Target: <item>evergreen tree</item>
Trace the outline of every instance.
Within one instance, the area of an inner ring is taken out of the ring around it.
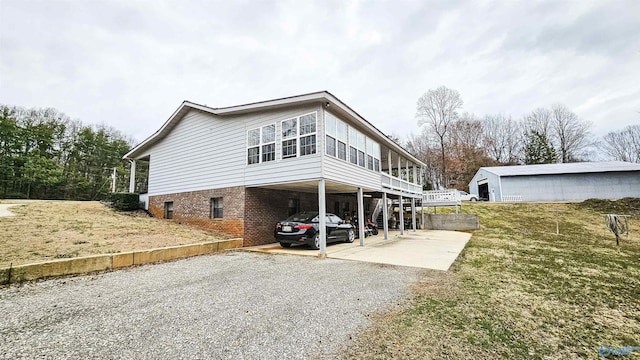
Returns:
[[[526,141],[524,151],[525,158],[524,159],[525,164],[529,165],[534,164],[545,164],[556,163],[557,159],[557,154],[554,148],[548,139],[546,135],[542,134],[535,130],[531,130],[526,136]]]

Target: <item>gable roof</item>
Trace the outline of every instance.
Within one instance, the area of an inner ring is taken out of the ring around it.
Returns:
[[[550,164],[526,165],[506,166],[484,167],[479,170],[485,170],[499,176],[505,176],[503,177],[514,176],[542,175],[563,174],[590,173],[610,172],[633,171],[640,171],[640,164],[617,161],[609,162],[590,162],[572,163]]]
[[[143,151],[165,137],[182,118],[186,114],[193,109],[220,116],[229,115],[234,115],[269,110],[314,103],[325,103],[325,106],[336,112],[357,122],[364,126],[369,132],[376,134],[378,138],[386,142],[384,145],[391,148],[418,165],[427,166],[422,162],[402,147],[396,143],[343,102],[327,91],[311,93],[251,103],[227,107],[218,108],[214,108],[190,102],[185,100],[163,125],[153,134],[130,150],[122,159],[134,158]]]

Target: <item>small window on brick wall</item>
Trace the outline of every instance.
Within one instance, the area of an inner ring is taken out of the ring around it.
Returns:
[[[300,205],[299,199],[295,198],[293,198],[288,200],[288,216],[290,216],[299,212],[300,210]]]
[[[217,218],[223,218],[223,199],[224,198],[221,197],[217,198],[211,198],[210,201],[210,209],[211,207],[210,217],[214,219]]]
[[[164,205],[164,217],[167,219],[172,219],[173,217],[173,202],[165,202]]]

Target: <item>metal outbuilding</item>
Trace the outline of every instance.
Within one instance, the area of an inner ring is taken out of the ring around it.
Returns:
[[[478,194],[481,199],[492,201],[578,201],[590,198],[615,199],[626,197],[640,197],[640,163],[617,162],[593,162],[529,165],[486,167],[480,168],[469,184],[470,193]]]

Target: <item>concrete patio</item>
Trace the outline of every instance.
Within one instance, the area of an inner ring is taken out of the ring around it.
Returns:
[[[471,237],[471,234],[462,232],[434,230],[419,230],[415,231],[405,231],[403,236],[397,231],[390,231],[388,240],[384,240],[382,234],[365,238],[365,246],[360,246],[358,238],[354,243],[336,243],[327,245],[327,257],[336,259],[353,260],[366,262],[440,270],[447,271],[459,255]],[[296,246],[286,249],[276,243],[259,246],[243,248],[244,251],[258,252],[274,254],[289,254],[307,256],[318,256],[319,250],[310,250],[306,245]]]

